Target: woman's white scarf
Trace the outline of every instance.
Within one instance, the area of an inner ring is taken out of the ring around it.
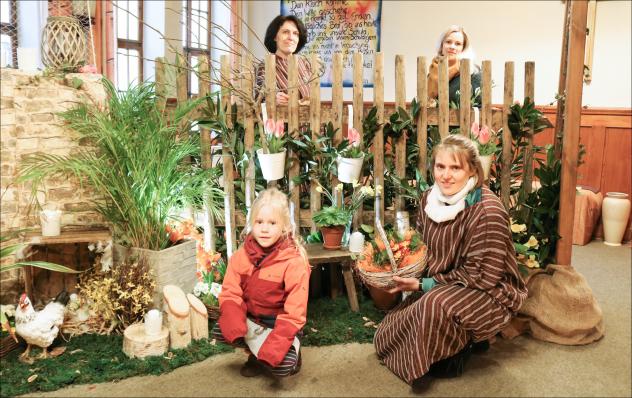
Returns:
[[[454,219],[465,207],[465,197],[473,189],[477,182],[477,177],[470,177],[465,185],[460,191],[453,195],[449,196],[444,196],[441,192],[439,186],[435,182],[427,198],[427,203],[424,209],[425,213],[434,221],[438,223]]]

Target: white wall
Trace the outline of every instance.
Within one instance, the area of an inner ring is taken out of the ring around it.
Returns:
[[[416,57],[421,56],[434,57],[437,37],[451,24],[462,24],[470,35],[478,64],[483,60],[492,60],[492,78],[495,82],[492,101],[500,104],[503,100],[503,88],[504,62],[515,61],[515,82],[514,97],[518,99],[523,97],[524,61],[536,62],[536,77],[535,96],[537,105],[546,105],[554,100],[558,85],[560,57],[565,6],[562,1],[382,1],[382,21],[381,48],[385,58],[385,100],[394,101],[394,56],[402,53],[405,57],[407,100],[413,99],[416,91]],[[631,107],[631,62],[632,54],[631,3],[627,1],[598,1],[592,84],[584,86],[583,104],[593,107]],[[268,22],[280,12],[280,1],[248,1],[249,23],[262,40]],[[264,55],[264,46],[250,33],[249,41],[254,52],[259,56]],[[373,95],[371,89],[365,89],[364,98],[371,101]],[[351,100],[352,90],[345,87],[345,100]],[[330,90],[322,89],[323,97],[330,98]],[[610,65],[616,65],[615,71]]]
[[[148,24],[152,26],[150,27],[143,23],[143,70],[144,80],[149,81],[155,81],[155,58],[165,56],[165,41],[160,33],[165,32],[165,7],[164,0],[151,0],[151,7],[147,2],[143,8],[143,20]]]

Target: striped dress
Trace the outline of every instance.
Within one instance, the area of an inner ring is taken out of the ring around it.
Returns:
[[[312,77],[312,70],[310,62],[304,56],[296,56],[297,63],[299,99],[304,100],[310,98],[309,82]],[[276,56],[276,77],[277,89],[287,94],[288,92],[288,60],[277,55]],[[255,85],[255,91],[254,96],[256,98],[261,88],[265,82],[265,66],[263,62],[257,65],[255,73],[256,78]]]
[[[410,296],[387,315],[378,327],[374,339],[377,355],[391,371],[409,384],[429,371],[431,364],[460,352],[471,341],[477,342],[491,337],[509,322],[527,296],[526,287],[519,273],[509,227],[508,215],[499,199],[488,189],[483,187],[480,201],[460,212],[454,220],[438,223],[431,220],[424,212],[428,191],[421,197],[417,227],[428,246],[427,266],[423,277],[433,277],[437,283],[435,287],[425,294],[416,293]]]

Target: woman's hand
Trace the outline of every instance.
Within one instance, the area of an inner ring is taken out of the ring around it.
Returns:
[[[420,291],[419,280],[415,278],[404,278],[396,276],[393,276],[393,281],[395,281],[397,285],[393,288],[387,291],[392,294],[399,292],[408,291]]]
[[[289,95],[286,93],[282,92],[278,92],[276,95],[276,101],[278,105],[287,105],[289,101]]]

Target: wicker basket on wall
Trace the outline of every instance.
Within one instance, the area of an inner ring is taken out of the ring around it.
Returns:
[[[65,16],[49,16],[42,33],[41,49],[42,61],[45,66],[55,69],[68,68],[76,68],[85,64],[87,52],[87,43],[85,33],[82,27],[79,23],[76,18]]]

